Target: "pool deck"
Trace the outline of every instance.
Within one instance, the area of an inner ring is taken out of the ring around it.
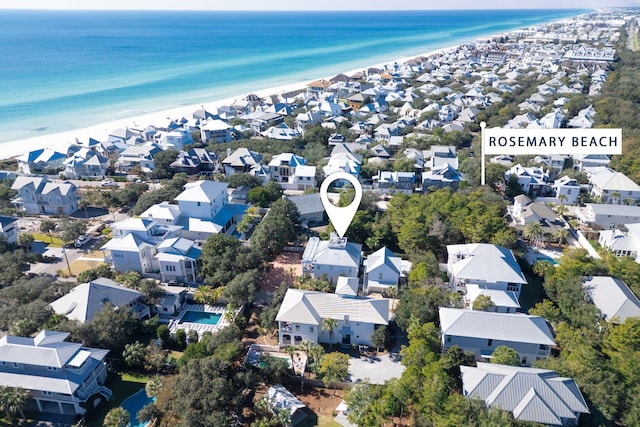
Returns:
[[[170,320],[169,325],[170,334],[174,334],[179,329],[183,329],[187,333],[191,330],[195,330],[199,336],[208,331],[213,333],[223,327],[228,326],[228,322],[224,318],[224,314],[226,310],[226,306],[213,306],[202,304],[186,304],[183,308],[178,318]],[[203,312],[210,313],[216,313],[222,315],[217,324],[207,324],[187,322],[181,322],[186,312],[189,311]]]

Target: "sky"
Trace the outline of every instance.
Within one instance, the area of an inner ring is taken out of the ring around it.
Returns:
[[[408,10],[431,9],[547,9],[554,8],[575,9],[615,7],[640,7],[640,0],[490,0],[486,1],[472,0],[457,0],[453,2],[440,2],[420,0],[353,0],[349,1],[341,0],[325,0],[321,2],[311,2],[296,0],[174,0],[0,0],[0,9],[77,9],[100,10],[128,10],[132,9],[141,10]]]

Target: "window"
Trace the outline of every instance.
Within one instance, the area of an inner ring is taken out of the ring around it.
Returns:
[[[48,391],[42,391],[43,394],[47,396],[52,396],[53,394],[52,392]]]
[[[57,367],[49,366],[46,368],[51,371],[57,371]]]
[[[298,324],[295,325],[295,330],[298,331],[300,330],[300,325]]]
[[[493,343],[492,340],[493,339],[488,339],[487,344],[488,347],[491,347]]]
[[[451,336],[446,336],[446,342],[449,343],[451,342]]]
[[[313,333],[314,332],[314,328],[313,326],[309,326],[309,332]]]
[[[527,358],[525,357],[523,357],[521,363],[521,364],[525,365],[527,362]]]
[[[197,202],[197,206],[200,207],[201,206],[201,202]]]

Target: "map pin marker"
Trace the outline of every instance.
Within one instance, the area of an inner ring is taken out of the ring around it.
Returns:
[[[320,189],[320,197],[325,210],[338,235],[342,238],[346,232],[354,217],[362,198],[362,188],[360,183],[357,178],[350,174],[345,172],[335,172],[327,177],[323,182]],[[352,184],[355,192],[354,200],[348,206],[342,207],[335,206],[328,198],[328,189],[330,184],[340,179],[344,179]]]

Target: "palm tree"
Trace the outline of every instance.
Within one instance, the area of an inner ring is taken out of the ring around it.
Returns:
[[[336,328],[338,323],[336,319],[326,318],[325,320],[324,318],[322,325],[322,329],[326,330],[329,332],[330,342],[330,347],[332,350],[334,328],[335,329]]]
[[[544,238],[544,231],[541,224],[536,221],[526,225],[523,232],[523,236],[528,239],[532,242],[534,246],[538,247],[542,245]]]
[[[311,341],[303,341],[299,347],[301,351],[302,351],[306,354],[307,360],[307,365],[308,365],[311,359],[311,355],[312,349],[314,345]],[[304,376],[304,371],[303,373],[303,378]]]
[[[8,419],[11,420],[14,413],[19,412],[23,420],[27,420],[23,410],[26,403],[30,396],[30,391],[17,387],[12,387],[4,386],[0,388],[0,409],[4,410]]]
[[[78,202],[78,208],[84,210],[86,219],[88,219],[88,212],[87,208],[91,206],[91,201],[86,197],[82,197]]]
[[[398,295],[399,291],[399,288],[397,284],[396,286],[392,286],[388,289],[388,293],[392,296],[392,304],[391,311],[394,311],[395,309],[395,300]]]
[[[312,344],[312,345],[308,354],[309,357],[313,360],[314,366],[314,371],[317,378],[319,367],[319,362],[321,358],[324,353],[324,349],[321,345],[317,344]]]
[[[295,375],[295,365],[294,354],[296,353],[296,349],[294,346],[290,345],[284,348],[285,353],[289,355],[291,360],[291,367]]]
[[[129,424],[130,420],[130,415],[128,411],[121,407],[117,407],[110,410],[106,415],[103,422],[103,427],[125,427]]]
[[[564,244],[566,242],[569,235],[569,231],[565,228],[561,228],[556,231],[554,237],[557,238],[560,245]]]
[[[157,396],[159,392],[162,388],[163,384],[159,376],[155,375],[154,377],[150,378],[150,380],[146,383],[145,388],[146,393],[149,398],[152,398]]]
[[[197,288],[194,293],[194,301],[200,303],[209,305],[213,305],[217,304],[220,300],[223,294],[225,288],[222,286],[214,288],[209,285],[202,285]]]
[[[51,233],[57,228],[57,224],[53,221],[49,219],[46,219],[41,222],[40,226],[40,230],[43,232],[48,234],[50,238],[50,242],[53,243],[52,237]]]
[[[34,241],[34,237],[31,234],[21,233],[18,236],[17,242],[20,247],[22,247],[25,252],[25,253],[30,250],[31,246],[31,245]]]

